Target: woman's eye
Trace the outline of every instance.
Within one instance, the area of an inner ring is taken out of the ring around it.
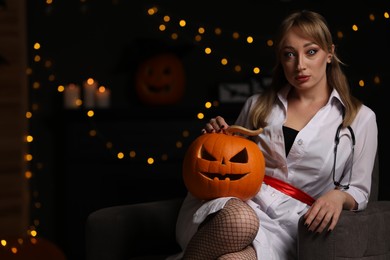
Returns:
[[[308,53],[309,55],[313,55],[317,53],[317,50],[313,49],[309,50]]]
[[[285,57],[290,58],[295,56],[293,52],[285,52],[284,55]]]

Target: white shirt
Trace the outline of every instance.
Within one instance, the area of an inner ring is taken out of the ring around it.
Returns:
[[[290,88],[286,87],[277,94],[280,102],[276,102],[267,120],[268,125],[259,136],[254,138],[263,153],[266,163],[266,174],[284,181],[304,191],[316,199],[335,187],[333,182],[332,169],[334,162],[334,151],[336,130],[342,121],[343,104],[337,91],[333,89],[329,100],[297,135],[287,157],[285,153],[285,146],[282,126],[286,120],[287,102],[287,95]],[[377,138],[378,132],[375,113],[363,104],[351,126],[354,132],[356,141],[352,169],[352,175],[348,191],[358,204],[358,211],[366,208],[369,197],[371,185],[371,175],[377,150]],[[343,171],[346,171],[345,176],[342,180],[341,184],[347,184],[349,180],[349,172],[351,164],[346,162],[352,158],[352,144],[351,135],[347,128],[340,130],[340,142],[337,149],[336,174],[336,181],[338,181]],[[248,114],[254,105],[259,94],[255,94],[246,101],[235,123],[252,129]]]

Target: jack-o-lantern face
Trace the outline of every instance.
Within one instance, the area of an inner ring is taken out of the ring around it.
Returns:
[[[229,135],[222,133],[210,133],[202,135],[195,139],[186,152],[183,164],[183,180],[189,192],[197,198],[207,200],[221,197],[232,196],[247,200],[253,197],[260,189],[265,173],[265,162],[262,152],[256,144],[248,139],[240,136]]]
[[[136,73],[136,89],[139,99],[144,103],[151,105],[159,105],[174,104],[181,100],[184,93],[185,85],[185,71],[182,62],[177,55],[170,53],[163,53],[147,59],[140,64]]]

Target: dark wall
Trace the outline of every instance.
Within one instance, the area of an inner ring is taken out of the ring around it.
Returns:
[[[272,49],[265,44],[271,38],[281,19],[293,9],[311,9],[321,12],[327,19],[334,33],[340,57],[347,64],[345,70],[351,83],[353,92],[376,112],[379,126],[380,187],[380,199],[390,199],[390,194],[386,187],[390,178],[385,174],[388,138],[384,133],[385,115],[384,91],[389,82],[389,54],[386,50],[389,45],[389,21],[383,18],[385,0],[355,4],[352,9],[333,4],[328,1],[240,1],[240,3],[221,1],[108,1],[55,1],[53,5],[45,5],[43,1],[28,1],[28,16],[30,65],[32,69],[30,96],[31,106],[35,112],[30,127],[35,139],[31,149],[35,159],[32,168],[37,173],[32,181],[32,190],[36,192],[34,198],[42,203],[42,209],[32,208],[32,217],[40,219],[40,234],[55,241],[63,248],[70,259],[84,259],[83,230],[86,217],[92,211],[106,206],[182,196],[185,192],[181,177],[181,162],[187,146],[199,133],[206,120],[220,113],[233,122],[242,103],[223,103],[211,109],[204,109],[205,101],[218,100],[218,88],[221,83],[237,83],[249,86],[260,85],[267,79],[272,69],[273,59]],[[134,91],[134,74],[139,62],[159,49],[170,50],[179,55],[184,65],[187,80],[183,99],[176,104],[164,106],[148,106],[139,101]],[[63,108],[63,95],[57,91],[57,85],[73,83],[81,84],[89,76],[112,89],[112,103],[109,109],[95,111],[95,117],[87,118],[85,109],[69,110]],[[250,35],[255,36],[255,43],[251,45],[245,44],[243,40],[234,40],[229,36],[236,30],[243,36]],[[166,32],[159,32],[158,26],[167,13],[172,19]],[[194,42],[195,30],[200,26],[204,26],[207,32],[200,43]],[[151,17],[146,14],[146,10],[154,5],[160,8],[158,14]],[[261,68],[261,74],[254,77],[249,68],[255,64]],[[178,19],[187,19],[187,27],[181,29],[177,25]],[[230,63],[223,67],[219,61],[221,56],[228,56]],[[206,56],[202,50],[207,46],[213,47],[213,55]],[[241,73],[234,72],[232,64],[240,64],[243,68]],[[120,150],[125,152],[125,159],[119,161],[115,156]],[[222,28],[222,36],[216,36],[212,30],[217,27]],[[152,165],[147,165],[146,160],[150,155],[157,161]],[[199,111],[205,113],[205,119],[200,120],[195,117]],[[36,41],[41,44],[41,50],[33,50],[32,46]],[[173,31],[179,34],[178,40],[171,40],[170,36]],[[127,155],[131,149],[138,153],[134,159]],[[359,26],[359,32],[353,32],[351,27],[354,23]],[[32,61],[37,53],[42,59],[37,62]],[[374,83],[374,76],[380,76],[380,84]],[[376,15],[376,21],[368,20],[371,13]],[[365,80],[366,86],[358,86],[359,80]],[[338,31],[343,32],[343,38],[336,38]],[[97,132],[96,136],[91,136],[91,129]],[[33,87],[38,81],[39,87]]]

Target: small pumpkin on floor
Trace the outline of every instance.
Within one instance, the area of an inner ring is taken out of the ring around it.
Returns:
[[[185,155],[183,163],[183,179],[186,187],[191,194],[199,199],[206,200],[214,199],[220,197],[226,197],[230,196],[237,197],[243,200],[247,200],[253,197],[260,189],[265,173],[265,161],[262,153],[257,144],[241,135],[234,134],[239,133],[247,135],[259,135],[263,129],[251,130],[238,126],[230,126],[225,132],[204,134],[196,138],[189,147]]]

